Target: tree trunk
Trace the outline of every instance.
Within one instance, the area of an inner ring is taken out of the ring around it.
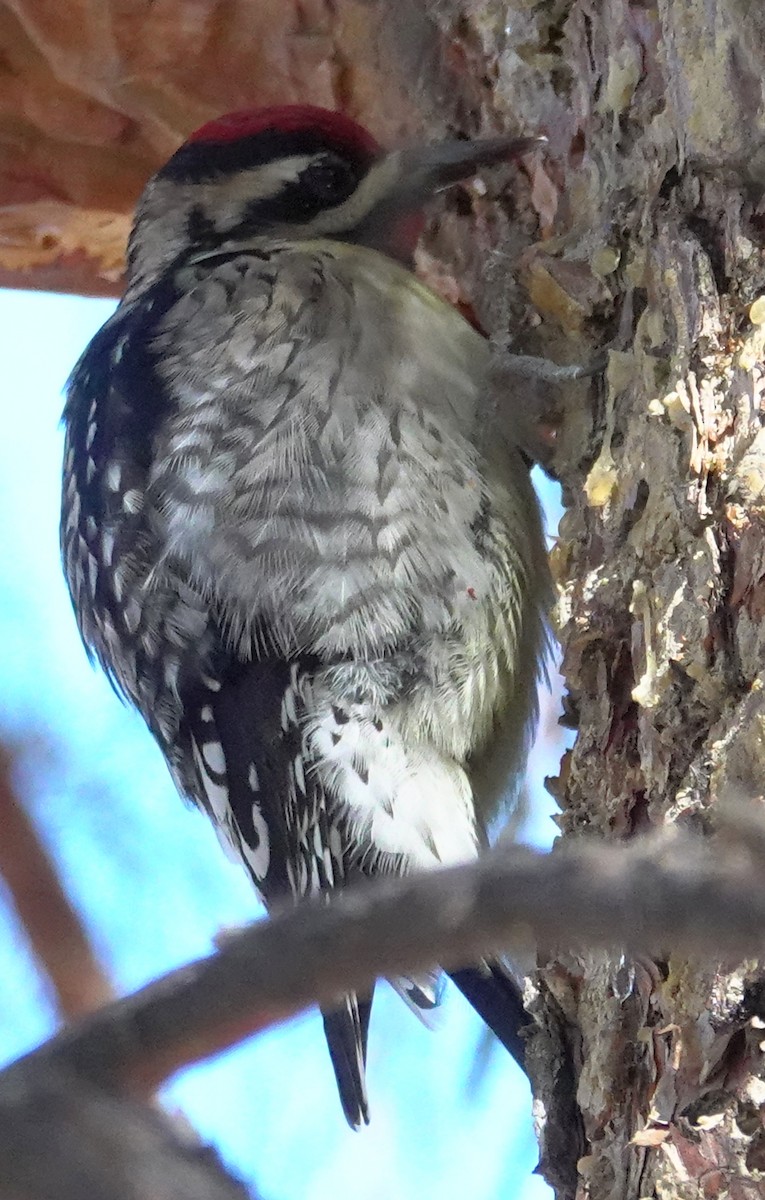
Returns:
[[[734,795],[759,804],[765,793],[765,702],[760,682],[765,604],[765,447],[761,411],[765,292],[760,205],[765,175],[765,10],[744,0],[659,0],[658,5],[620,0],[478,0],[463,6],[448,0],[427,6],[441,57],[431,55],[418,75],[423,104],[436,125],[452,118],[467,130],[496,126],[549,135],[549,156],[531,172],[525,201],[487,206],[480,194],[467,193],[474,223],[466,229],[464,199],[453,200],[432,245],[442,254],[450,237],[456,245],[457,275],[484,325],[498,342],[560,360],[585,362],[609,350],[602,378],[556,394],[562,418],[551,466],[562,482],[567,508],[554,556],[569,717],[578,737],[553,785],[563,837],[629,838],[659,826],[682,822],[715,837],[715,808]],[[541,954],[531,1059],[545,1173],[559,1196],[617,1200],[765,1196],[760,964],[561,954]]]

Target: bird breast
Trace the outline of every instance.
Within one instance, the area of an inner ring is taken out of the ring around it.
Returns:
[[[476,332],[399,267],[373,252],[356,250],[362,266],[341,247],[325,251],[288,248],[192,265],[179,280],[182,296],[164,319],[157,338],[165,382],[176,398],[155,462],[149,493],[169,554],[194,564],[196,578],[214,590],[237,637],[245,637],[254,620],[266,619],[284,649],[297,646],[328,655],[379,655],[408,636],[444,630],[491,587],[491,568],[475,535],[491,502],[480,459],[470,439],[485,373],[485,352]],[[380,260],[390,275],[387,292],[369,259]]]

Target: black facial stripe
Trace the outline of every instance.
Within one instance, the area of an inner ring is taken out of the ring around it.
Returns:
[[[214,244],[217,240],[217,232],[214,222],[206,215],[201,207],[197,205],[189,211],[186,223],[186,231],[189,242],[196,246],[204,244]]]
[[[331,154],[340,158],[361,178],[373,161],[373,155],[358,146],[334,143],[321,133],[314,130],[300,130],[288,132],[265,130],[251,137],[240,138],[230,142],[194,142],[182,146],[158,174],[160,178],[186,183],[213,181],[217,178],[250,168],[262,166],[284,157]]]
[[[235,232],[251,231],[259,226],[292,222],[310,221],[317,213],[343,203],[356,190],[359,180],[355,178],[346,179],[342,188],[334,192],[313,186],[309,176],[310,168],[296,180],[285,182],[277,195],[248,203],[243,210],[240,222]]]

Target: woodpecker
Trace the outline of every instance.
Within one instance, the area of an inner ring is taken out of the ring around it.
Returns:
[[[522,395],[499,400],[490,386],[489,343],[464,317],[415,278],[411,258],[427,200],[435,191],[534,148],[542,139],[499,137],[383,152],[367,131],[342,114],[305,105],[232,113],[200,128],[149,181],[136,210],[123,300],[79,360],[68,385],[61,538],[65,572],[83,642],[119,691],[144,717],[183,796],[207,812],[231,857],[243,864],[268,909],[333,892],[369,877],[412,872],[474,859],[508,784],[522,767],[546,644],[550,581],[539,510],[520,443]],[[353,1127],[369,1120],[364,1068],[372,995],[342,997],[323,1019],[345,1116]],[[522,1005],[515,979],[496,961],[452,972],[457,984],[516,1056],[522,1059]],[[397,983],[412,1007],[425,1011],[438,1001],[437,973]]]

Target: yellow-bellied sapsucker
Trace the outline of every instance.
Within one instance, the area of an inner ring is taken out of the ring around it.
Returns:
[[[500,405],[489,383],[489,344],[460,314],[419,282],[404,262],[414,215],[433,191],[530,148],[538,139],[459,141],[383,154],[365,130],[339,114],[306,106],[237,113],[203,126],[149,182],[139,204],[129,248],[126,296],[76,366],[69,386],[61,535],[66,574],[84,643],[155,735],[181,793],[208,812],[228,849],[243,863],[267,905],[333,891],[363,877],[426,869],[475,857],[506,782],[521,766],[544,646],[549,577],[538,508],[518,441],[517,398]],[[353,1126],[368,1119],[364,1069],[371,996],[351,996],[324,1018],[345,1114]],[[515,982],[497,963],[452,973],[475,1007],[518,1057],[522,1007]],[[434,976],[399,984],[415,1008],[436,1003]]]

